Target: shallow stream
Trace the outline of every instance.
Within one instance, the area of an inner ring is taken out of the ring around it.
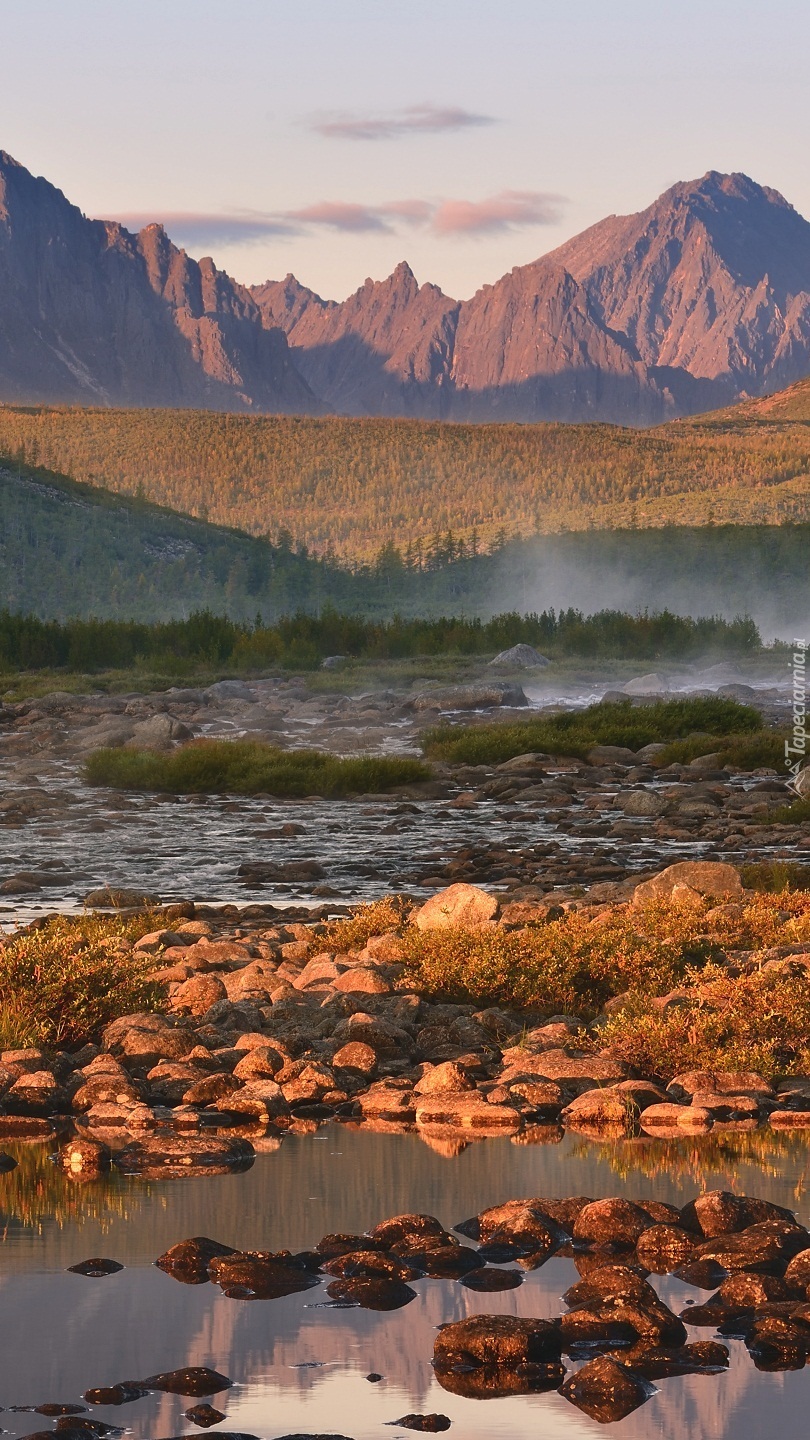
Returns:
[[[227,1416],[220,1428],[265,1437],[338,1433],[359,1440],[395,1440],[413,1433],[388,1424],[409,1412],[438,1412],[449,1417],[457,1440],[525,1440],[540,1435],[568,1440],[605,1431],[555,1393],[479,1401],[448,1394],[434,1377],[430,1363],[437,1324],[475,1313],[559,1314],[561,1294],[577,1276],[572,1260],[555,1258],[526,1276],[519,1290],[477,1295],[453,1282],[427,1279],[412,1283],[418,1299],[391,1314],[328,1307],[325,1287],[271,1302],[227,1299],[213,1284],[181,1285],[152,1264],[162,1251],[182,1238],[204,1234],[243,1248],[308,1248],[328,1231],[362,1231],[392,1214],[426,1210],[451,1226],[489,1204],[520,1196],[611,1195],[684,1203],[702,1188],[731,1188],[793,1207],[805,1225],[810,1219],[810,1150],[797,1136],[730,1132],[674,1142],[647,1140],[594,1144],[567,1133],[558,1143],[525,1145],[498,1138],[471,1144],[454,1156],[436,1153],[414,1134],[379,1134],[333,1123],[307,1135],[290,1135],[241,1175],[155,1182],[115,1176],[81,1185],[61,1175],[40,1145],[6,1146],[20,1158],[20,1169],[0,1177],[0,1297],[3,1356],[0,1384],[3,1430],[21,1437],[51,1425],[33,1413],[9,1413],[9,1406],[80,1402],[85,1389],[191,1365],[208,1365],[231,1377],[235,1386],[211,1399]],[[727,1373],[662,1380],[650,1402],[610,1429],[620,1437],[719,1437],[758,1440],[767,1433],[794,1440],[806,1436],[810,1372],[760,1373],[739,1341],[730,1340],[731,1364]],[[193,1400],[155,1393],[121,1407],[91,1407],[92,1418],[125,1427],[137,1440],[201,1432],[183,1417]],[[124,1263],[121,1273],[97,1280],[66,1272],[66,1267],[96,1255]],[[675,1310],[706,1295],[673,1279],[653,1279]],[[706,1328],[690,1331],[690,1339],[712,1338]]]

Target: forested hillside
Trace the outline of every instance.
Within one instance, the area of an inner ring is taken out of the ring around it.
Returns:
[[[459,425],[408,420],[250,416],[193,411],[0,407],[0,452],[121,493],[138,496],[214,522],[276,539],[283,530],[312,549],[355,561],[370,559],[388,542],[423,553],[450,529],[468,554],[490,546],[496,537],[582,529],[687,524],[773,524],[810,519],[810,421],[797,416],[810,392],[810,381],[792,388],[789,413],[746,407],[642,432],[603,425]]]
[[[375,618],[459,615],[487,617],[504,611],[670,611],[693,615],[754,616],[765,638],[806,633],[810,604],[810,525],[675,527],[610,531],[593,530],[509,541],[474,556],[447,534],[409,554],[388,544],[372,561],[352,567],[315,556],[283,539],[280,545],[172,512],[141,499],[121,497],[44,471],[0,469],[0,609],[57,619],[92,616],[144,620],[180,619],[202,609],[252,622],[258,613],[268,622],[297,612],[322,613],[326,608]]]

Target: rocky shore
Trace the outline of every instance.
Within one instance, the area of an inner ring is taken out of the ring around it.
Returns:
[[[467,884],[456,884],[415,909],[379,910],[356,943],[341,943],[323,922],[269,925],[257,916],[201,918],[189,904],[164,915],[165,925],[135,941],[116,939],[116,954],[141,956],[167,998],[155,1011],[119,1016],[79,1051],[7,1050],[0,1055],[0,1137],[60,1135],[63,1165],[83,1178],[114,1163],[125,1171],[154,1175],[239,1168],[286,1132],[333,1119],[380,1129],[414,1128],[426,1143],[454,1154],[472,1139],[509,1134],[519,1143],[552,1142],[566,1128],[591,1136],[700,1134],[716,1126],[810,1129],[810,1075],[771,1076],[729,1069],[720,1049],[714,1067],[664,1078],[635,1070],[612,1046],[598,1044],[601,1020],[447,1001],[416,990],[402,925],[424,937],[444,934],[492,937],[531,935],[567,912],[561,905],[509,901]],[[654,899],[687,904],[707,894],[719,901],[702,928],[743,914],[746,896],[735,868],[722,864],[683,862],[636,886],[630,909]],[[724,961],[731,974],[805,976],[810,963],[810,942],[796,942],[796,924],[787,911],[775,915],[787,943],[735,952]],[[587,897],[567,904],[595,929],[612,916],[613,905]],[[682,992],[673,992],[659,1006],[682,1004]]]

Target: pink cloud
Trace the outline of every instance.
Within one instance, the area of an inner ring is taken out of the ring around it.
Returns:
[[[555,224],[560,218],[563,197],[542,192],[506,190],[480,201],[446,200],[438,205],[432,218],[432,228],[437,235],[446,236],[466,235],[471,236],[499,233],[507,230],[542,225]]]
[[[381,208],[346,202],[335,202],[323,201],[298,210],[286,212],[284,218],[309,225],[322,226],[349,233],[379,232],[391,229]]]

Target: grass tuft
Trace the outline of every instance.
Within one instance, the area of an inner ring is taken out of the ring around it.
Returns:
[[[92,915],[50,917],[42,927],[0,941],[0,1049],[35,1047],[59,1048],[78,1046],[97,1037],[104,1026],[119,1015],[156,1007],[164,992],[150,977],[155,965],[154,957],[131,950],[130,943],[157,926],[156,916],[148,914],[130,917]]]
[[[810,796],[799,798],[788,804],[774,809],[769,812],[763,823],[770,824],[787,824],[794,825],[803,824],[810,821]]]
[[[721,697],[659,701],[636,706],[629,700],[615,703],[601,702],[582,710],[506,724],[474,726],[438,726],[426,732],[422,742],[425,755],[451,763],[498,764],[524,753],[536,751],[585,758],[593,746],[607,744],[638,750],[649,744],[683,739],[699,730],[712,738],[761,732],[761,717],[755,709]],[[712,745],[703,740],[704,754]]]
[[[656,763],[663,766],[675,763],[688,764],[693,760],[710,753],[718,753],[718,764],[721,768],[730,767],[745,771],[768,768],[784,771],[784,733],[762,729],[748,734],[730,734],[707,740],[706,736],[689,736],[684,739],[672,741],[658,757]]]
[[[420,761],[404,757],[373,757],[343,758],[313,750],[283,750],[259,741],[193,741],[166,754],[145,750],[102,749],[89,756],[85,771],[88,783],[120,789],[178,794],[202,793],[269,794],[286,798],[301,798],[312,795],[333,798],[362,793],[379,793],[430,778],[430,770]]]

